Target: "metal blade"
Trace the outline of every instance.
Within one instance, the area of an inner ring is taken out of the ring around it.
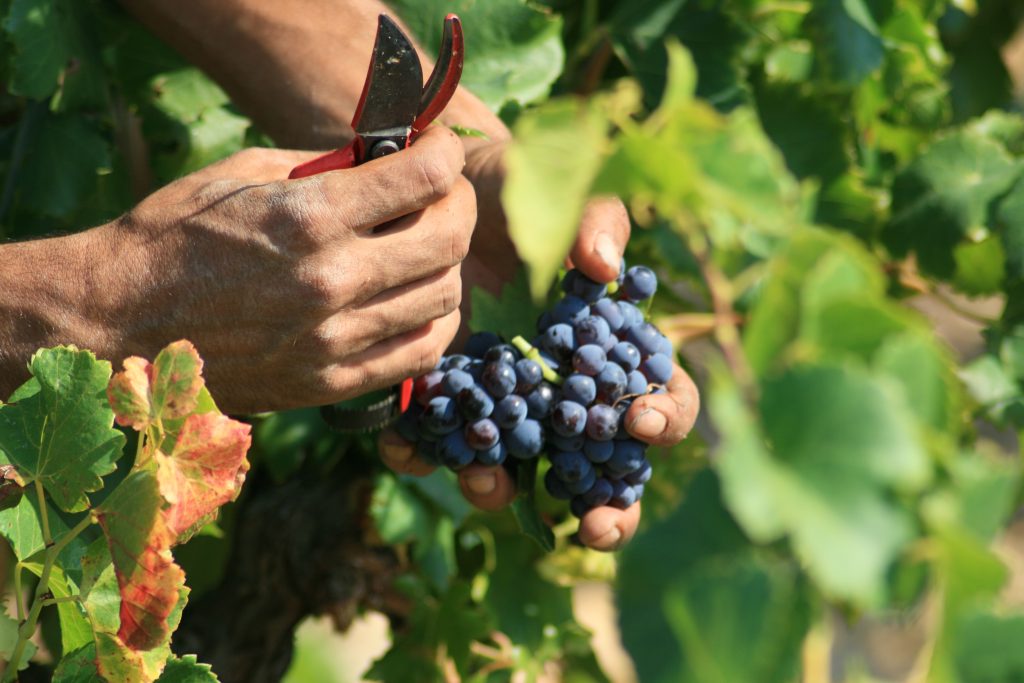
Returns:
[[[424,88],[420,101],[420,111],[413,124],[413,135],[417,134],[428,126],[444,109],[456,90],[463,70],[464,41],[461,23],[456,14],[450,14],[445,18],[441,45],[435,66]]]
[[[398,129],[409,128],[417,115],[423,83],[422,72],[417,54],[412,44],[393,20],[382,14],[379,18],[376,39],[366,81],[360,101],[352,122],[353,130],[360,135],[377,134]]]

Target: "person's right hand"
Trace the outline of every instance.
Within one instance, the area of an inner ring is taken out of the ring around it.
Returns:
[[[191,340],[204,358],[210,392],[226,412],[249,412],[328,404],[421,374],[434,366],[459,328],[460,264],[468,250],[476,216],[474,190],[461,175],[465,152],[453,132],[436,125],[425,132],[410,149],[353,168],[296,180],[283,180],[294,166],[312,157],[311,153],[265,149],[249,149],[177,181],[150,196],[121,219],[91,232],[110,248],[114,266],[97,291],[106,292],[102,317],[110,333],[109,358],[135,354],[151,357],[166,344],[181,337]]]

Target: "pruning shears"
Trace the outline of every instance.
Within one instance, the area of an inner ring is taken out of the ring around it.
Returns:
[[[356,136],[348,145],[301,164],[291,171],[289,179],[301,178],[328,171],[349,168],[405,149],[442,112],[457,88],[463,69],[464,43],[461,22],[455,14],[445,17],[441,46],[434,68],[425,85],[418,56],[412,43],[395,22],[381,13],[367,75],[351,124]],[[406,410],[411,400],[413,380],[408,378],[383,396],[375,395],[322,407],[322,414],[330,426],[338,431],[355,432],[382,427]]]

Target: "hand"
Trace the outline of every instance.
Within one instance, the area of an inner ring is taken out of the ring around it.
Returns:
[[[499,197],[504,174],[502,162],[503,142],[468,145],[466,174],[473,183],[477,196],[479,219],[469,255],[464,263],[463,278],[465,286],[480,285],[494,291],[513,276],[519,264],[510,256],[515,250],[508,237]],[[625,424],[631,435],[652,445],[671,446],[682,440],[694,425],[699,408],[699,396],[695,385],[685,371],[677,365],[664,393],[638,398],[627,412]],[[567,264],[577,268],[594,280],[609,282],[617,276],[630,230],[628,217],[622,204],[616,199],[595,199],[588,204],[582,217],[578,235]],[[607,552],[619,548],[635,534],[640,516],[640,503],[623,510],[607,506],[589,511],[581,520],[579,538],[586,546]],[[515,496],[515,483],[504,469],[473,464],[459,472],[460,487],[466,499],[481,509],[496,510],[507,506]],[[386,431],[380,437],[380,451],[384,463],[395,472],[423,476],[435,469],[415,456],[413,447],[393,432]]]
[[[473,189],[460,174],[464,164],[463,145],[450,130],[434,126],[411,149],[353,168],[297,180],[285,180],[291,168],[312,156],[302,152],[250,149],[177,181],[150,196],[125,217],[96,231],[109,248],[117,273],[104,273],[105,316],[111,328],[108,358],[134,353],[149,356],[171,340],[183,337],[193,340],[206,362],[206,374],[213,395],[227,412],[262,411],[331,403],[382,387],[433,367],[459,328],[461,289],[460,264],[467,252],[476,216]]]

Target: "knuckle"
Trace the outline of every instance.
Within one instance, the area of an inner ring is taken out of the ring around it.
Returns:
[[[418,180],[426,197],[433,200],[439,199],[449,194],[455,182],[455,176],[438,155],[423,155],[418,158],[415,168]]]
[[[460,269],[456,267],[451,269],[449,273],[442,280],[439,295],[439,299],[443,315],[446,315],[457,309],[461,305],[462,291],[461,275]]]
[[[308,302],[315,310],[334,310],[337,304],[340,287],[339,277],[335,269],[321,264],[309,264],[299,269],[297,276],[298,289],[297,296],[299,302]]]

